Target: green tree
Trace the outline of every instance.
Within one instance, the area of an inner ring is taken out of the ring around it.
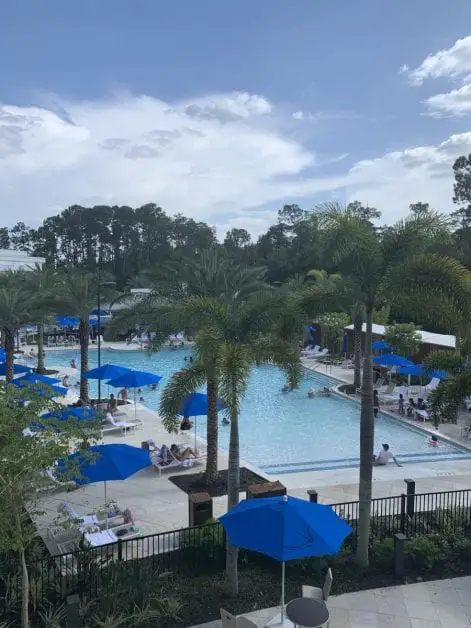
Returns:
[[[462,228],[469,228],[471,225],[471,153],[467,156],[461,156],[456,159],[453,165],[454,179],[455,177],[453,202],[461,207],[452,214]]]
[[[34,322],[37,323],[38,332],[37,339],[37,372],[42,374],[46,372],[44,358],[44,325],[47,317],[53,314],[61,299],[59,288],[58,275],[53,267],[36,265],[33,270],[25,274],[26,289],[30,291],[31,295],[34,295],[32,313]]]
[[[240,302],[230,304],[211,297],[190,297],[181,304],[183,319],[191,320],[194,328],[198,330],[195,340],[196,359],[193,364],[174,374],[163,392],[160,409],[164,424],[169,431],[177,431],[179,423],[177,413],[183,399],[188,393],[193,391],[204,382],[207,362],[213,363],[217,378],[219,393],[225,403],[231,423],[228,470],[228,511],[238,504],[240,488],[239,419],[241,400],[245,392],[252,367],[264,363],[276,364],[285,370],[291,387],[297,386],[300,375],[299,351],[292,330],[297,328],[287,323],[291,312],[294,320],[299,323],[299,312],[283,294],[261,294]],[[236,596],[238,591],[237,566],[237,549],[228,544],[227,565],[228,591],[231,596]]]
[[[80,348],[80,399],[85,403],[89,403],[89,394],[88,381],[84,376],[89,369],[89,364],[88,360],[90,328],[89,319],[89,314],[97,306],[97,296],[98,284],[103,277],[75,270],[75,271],[64,271],[58,278],[57,290],[60,295],[60,301],[57,306],[60,313],[79,317],[79,329],[78,333]],[[103,301],[110,300],[114,293],[113,289],[106,286],[101,288]]]
[[[219,248],[214,247],[192,258],[183,258],[178,265],[168,264],[165,282],[158,277],[148,298],[116,317],[110,330],[129,328],[137,324],[149,331],[159,332],[154,348],[158,349],[169,333],[184,329],[188,332],[199,331],[190,309],[186,307],[186,299],[193,297],[209,298],[226,305],[230,308],[242,303],[255,294],[267,292],[272,289],[263,281],[264,269],[256,267],[250,268],[226,257]],[[218,421],[217,400],[219,384],[215,358],[211,353],[205,352],[181,372],[179,389],[174,391],[176,413],[185,395],[206,384],[206,393],[208,397],[206,482],[211,483],[216,481],[218,473]]]
[[[26,628],[30,627],[29,610],[29,574],[26,556],[28,549],[37,537],[37,532],[31,520],[41,512],[39,500],[40,490],[47,486],[48,481],[43,473],[45,469],[53,467],[58,459],[65,458],[69,454],[71,440],[79,438],[81,434],[78,422],[73,420],[61,422],[60,431],[56,431],[57,422],[39,417],[44,411],[53,409],[56,405],[44,396],[36,395],[36,386],[23,392],[12,386],[3,386],[0,395],[0,508],[2,515],[0,519],[0,553],[17,553],[19,568],[18,577],[22,587],[21,627]],[[23,430],[33,423],[42,425],[41,437],[23,437]],[[26,404],[19,404],[18,400],[30,402]]]
[[[341,273],[349,277],[356,285],[356,294],[360,295],[365,312],[366,324],[365,347],[361,396],[360,438],[359,525],[358,531],[357,560],[360,566],[366,567],[368,563],[368,552],[372,490],[372,467],[374,424],[373,399],[372,340],[373,313],[378,304],[382,305],[387,301],[406,314],[416,318],[419,311],[425,322],[436,324],[438,319],[445,325],[457,324],[465,318],[469,309],[469,272],[452,259],[428,253],[436,244],[450,238],[447,220],[435,213],[409,217],[381,234],[374,231],[369,224],[347,208],[334,204],[322,207],[321,220],[325,249]]]
[[[15,339],[15,334],[20,326],[30,322],[35,319],[33,315],[34,307],[34,300],[26,285],[25,276],[25,272],[21,271],[5,271],[0,274],[0,328],[2,332],[6,357],[6,381],[10,382],[13,378]]]
[[[413,323],[394,323],[394,324],[387,326],[385,332],[385,339],[391,346],[395,348],[395,352],[402,356],[409,358],[413,357],[418,352],[421,341],[421,337],[419,333],[420,328]]]

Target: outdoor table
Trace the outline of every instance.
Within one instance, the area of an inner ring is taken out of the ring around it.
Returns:
[[[329,619],[329,612],[324,602],[311,598],[297,598],[289,602],[286,607],[286,615],[291,622],[296,626],[300,628],[319,628],[325,625]]]

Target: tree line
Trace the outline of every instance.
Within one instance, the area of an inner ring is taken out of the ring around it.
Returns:
[[[254,241],[247,229],[237,228],[230,229],[221,243],[217,241],[215,229],[204,222],[188,218],[181,214],[170,216],[157,204],[149,203],[140,207],[98,205],[93,207],[71,206],[57,215],[46,218],[38,228],[33,228],[20,221],[11,228],[0,228],[0,248],[14,248],[45,258],[49,265],[78,268],[94,273],[99,268],[113,276],[119,289],[136,281],[142,285],[148,271],[164,264],[179,262],[183,258],[193,257],[210,248],[219,247],[224,255],[238,262],[251,266],[264,266],[267,270],[266,279],[270,282],[284,282],[290,277],[304,273],[313,268],[321,268],[323,263],[321,248],[322,235],[318,212],[304,209],[295,204],[284,205],[278,212],[277,221]],[[454,227],[453,241],[448,250],[466,266],[471,268],[471,155],[458,157],[453,166],[455,180],[453,200],[458,208],[451,216]],[[347,207],[358,217],[376,224],[381,220],[381,211],[353,200]],[[411,213],[422,214],[432,211],[428,203],[418,202],[410,206]],[[379,226],[378,231],[387,231],[389,226]]]

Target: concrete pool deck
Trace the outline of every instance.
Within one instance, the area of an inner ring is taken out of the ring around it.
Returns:
[[[107,483],[107,500],[115,500],[121,508],[129,508],[135,516],[137,524],[144,535],[179,529],[188,525],[188,496],[168,480],[169,476],[196,472],[205,467],[199,466],[188,470],[174,469],[159,476],[153,468],[143,470],[127,480]],[[416,479],[416,493],[469,489],[471,485],[471,459],[422,462],[403,466],[399,468],[393,465],[373,468],[373,497],[386,497],[400,494],[405,491],[404,478]],[[279,480],[286,486],[290,495],[307,499],[307,489],[317,489],[321,503],[335,503],[358,500],[359,468],[299,472],[266,476],[267,474],[241,459],[241,465],[250,468],[271,481]],[[53,525],[58,514],[56,507],[65,500],[74,505],[77,511],[86,514],[100,509],[104,499],[104,484],[95,484],[70,492],[57,490],[44,496],[40,504],[45,513],[37,519],[38,528],[51,551],[56,552],[55,544],[48,540],[47,530]],[[138,416],[142,423],[142,428],[134,430],[125,435],[118,432],[105,436],[104,443],[126,443],[140,447],[142,441],[153,438],[157,444],[177,442],[193,442],[193,434],[185,437],[173,435],[169,436],[161,424],[158,414],[138,404]],[[353,372],[338,368],[322,366],[315,371],[340,379],[353,377]],[[226,512],[226,496],[213,499],[214,516],[218,517]],[[220,450],[219,465],[221,469],[227,468],[227,454]],[[122,408],[131,419],[134,415],[134,406],[130,405]],[[446,425],[439,428],[445,435],[445,429],[458,427]],[[204,441],[198,440],[199,446],[204,446]],[[245,493],[241,492],[240,497],[245,499]]]

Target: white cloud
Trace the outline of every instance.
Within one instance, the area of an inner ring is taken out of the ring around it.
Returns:
[[[450,48],[441,50],[434,54],[427,56],[420,66],[412,70],[407,66],[402,67],[400,72],[407,73],[411,84],[419,86],[427,79],[435,79],[443,77],[448,78],[463,78],[471,73],[471,36],[457,40]]]
[[[170,213],[181,212],[201,220],[225,211],[242,215],[248,209],[270,203],[276,204],[286,195],[310,193],[316,189],[318,182],[306,180],[305,170],[316,164],[316,155],[283,131],[290,116],[282,117],[264,97],[245,93],[233,93],[210,96],[182,102],[168,103],[144,96],[125,95],[110,101],[80,102],[60,102],[63,117],[52,111],[35,107],[0,106],[0,204],[3,222],[13,222],[20,218],[36,224],[43,218],[72,204],[111,203],[137,205],[152,201],[158,203]]]
[[[446,93],[437,94],[427,99],[426,104],[430,111],[431,115],[435,117],[452,116],[461,116],[471,112],[471,83]]]
[[[32,225],[72,204],[126,204],[135,206],[155,201],[171,214],[178,212],[214,224],[220,234],[233,226],[246,228],[256,235],[274,221],[276,209],[284,202],[298,202],[306,208],[312,207],[314,194],[328,198],[348,196],[381,208],[386,221],[391,222],[406,214],[409,203],[422,200],[445,212],[452,208],[452,163],[458,155],[471,152],[471,133],[453,136],[439,145],[411,148],[366,161],[359,161],[349,171],[343,165],[346,154],[330,159],[317,157],[315,151],[289,135],[292,124],[292,113],[282,113],[262,96],[235,93],[215,95],[183,102],[168,103],[144,96],[122,96],[109,101],[59,103],[64,116],[42,108],[0,107],[0,226],[23,220]],[[339,174],[328,177],[314,176],[315,168],[331,164]]]
[[[391,223],[406,214],[409,204],[419,201],[426,202],[439,211],[448,212],[454,209],[451,198],[452,194],[453,178],[452,165],[457,156],[471,152],[471,132],[451,136],[441,144],[413,148],[387,154],[377,159],[360,161],[351,169],[346,178],[349,199],[359,199],[382,210],[385,222]]]

